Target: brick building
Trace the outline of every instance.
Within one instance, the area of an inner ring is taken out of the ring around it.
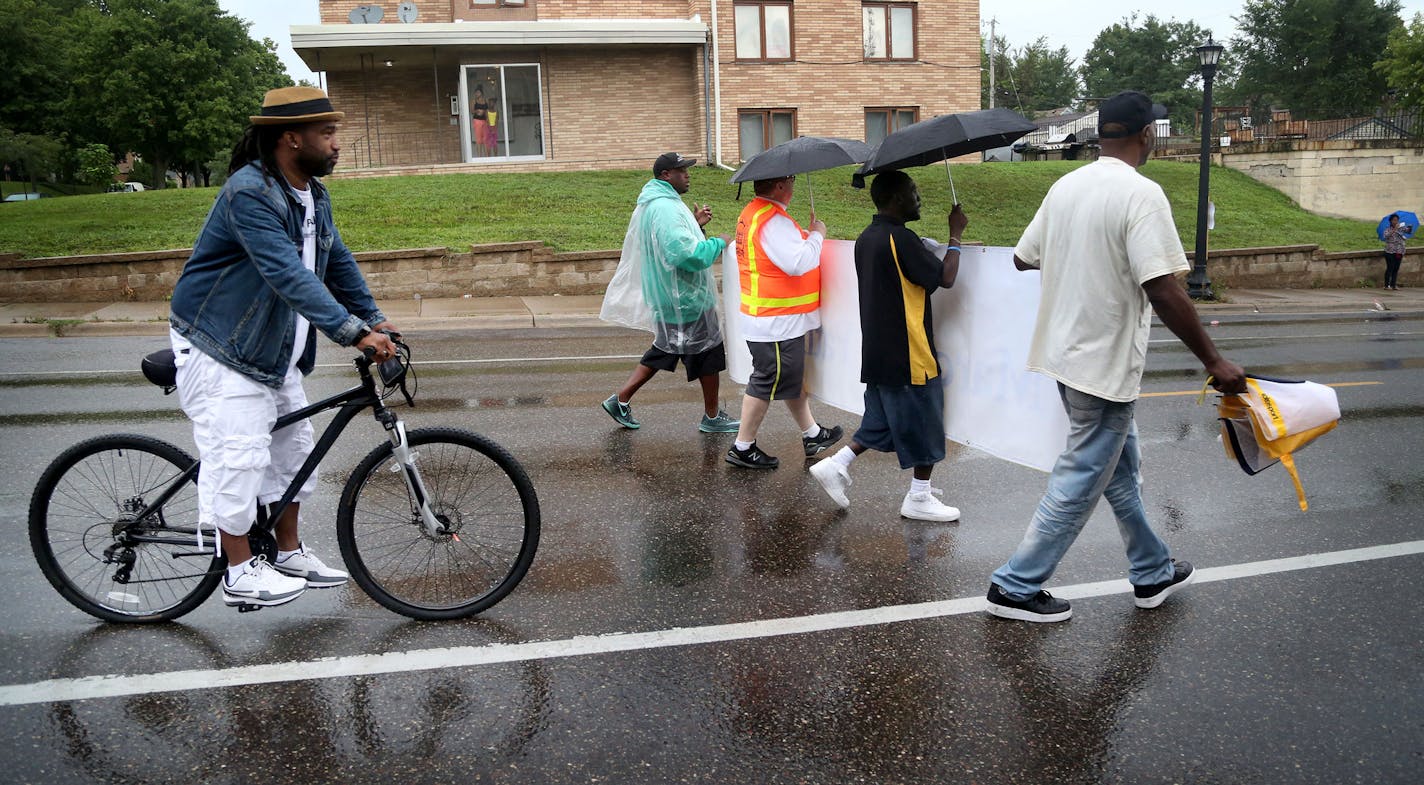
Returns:
[[[731,166],[772,144],[800,135],[842,136],[874,142],[904,124],[946,113],[979,109],[979,1],[975,0],[321,0],[321,24],[291,27],[292,47],[322,79],[336,106],[347,113],[343,136],[343,168],[389,173],[557,168],[638,168],[667,148]]]

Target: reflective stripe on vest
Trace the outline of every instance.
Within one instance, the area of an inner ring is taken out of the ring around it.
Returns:
[[[772,201],[757,197],[743,210],[737,225],[736,248],[741,289],[740,311],[752,316],[774,316],[814,312],[819,307],[820,293],[820,271],[818,267],[800,276],[789,276],[769,259],[761,242],[761,234],[767,223],[779,214],[791,218],[780,206]]]

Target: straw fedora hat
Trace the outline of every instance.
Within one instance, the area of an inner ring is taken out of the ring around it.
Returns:
[[[272,89],[265,94],[260,115],[248,117],[253,125],[289,125],[331,120],[340,121],[344,119],[344,113],[334,109],[327,95],[318,88],[297,86]]]

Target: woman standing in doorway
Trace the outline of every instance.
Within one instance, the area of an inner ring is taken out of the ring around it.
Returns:
[[[471,104],[472,128],[472,142],[475,157],[484,157],[492,155],[493,144],[491,140],[493,136],[493,129],[489,121],[489,103],[484,94],[483,87],[477,84],[474,89],[474,93]]]

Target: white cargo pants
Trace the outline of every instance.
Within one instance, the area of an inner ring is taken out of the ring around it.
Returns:
[[[256,503],[269,504],[279,500],[313,448],[313,427],[307,419],[272,433],[277,417],[308,405],[300,370],[290,369],[281,388],[276,390],[242,375],[194,348],[186,354],[177,354],[177,391],[182,409],[192,421],[201,464],[198,483],[200,521],[235,536],[246,535],[256,518]],[[317,486],[317,472],[313,472],[293,499],[299,502],[309,498]]]

